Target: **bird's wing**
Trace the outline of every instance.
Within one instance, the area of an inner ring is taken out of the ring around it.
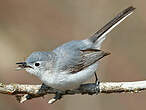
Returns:
[[[100,59],[109,54],[110,53],[107,53],[103,51],[99,50],[86,47],[87,45],[82,41],[71,41],[73,42],[69,42],[55,49],[54,52],[56,53],[57,57],[55,65],[57,70],[62,71],[68,71],[70,73],[76,73],[93,64],[99,60]]]
[[[71,70],[72,73],[74,73],[78,72],[87,67],[93,64],[105,56],[109,55],[111,53],[105,52],[101,50],[89,48],[88,49],[82,50],[80,50],[80,56],[81,60],[77,63],[79,64],[77,64],[73,67],[70,68],[74,70]]]

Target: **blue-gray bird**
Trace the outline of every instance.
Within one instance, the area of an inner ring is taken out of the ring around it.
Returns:
[[[126,18],[133,12],[135,8],[131,6],[121,12],[113,19],[89,38],[88,38],[84,40],[74,40],[66,43],[58,47],[52,51],[50,52],[34,52],[29,56],[25,62],[23,62],[17,63],[19,69],[24,69],[31,74],[35,75],[36,76],[46,85],[59,90],[63,90],[74,89],[78,88],[81,84],[89,79],[95,74],[99,64],[99,60],[105,56],[109,55],[109,53],[104,51],[100,50],[102,42],[105,40],[106,36],[107,32],[108,33],[116,26]]]

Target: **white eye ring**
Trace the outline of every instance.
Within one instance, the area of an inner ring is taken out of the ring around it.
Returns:
[[[40,66],[40,63],[35,63],[36,68],[37,67]]]

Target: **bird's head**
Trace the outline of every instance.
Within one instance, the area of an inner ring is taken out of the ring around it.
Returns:
[[[52,65],[54,58],[54,54],[50,52],[33,52],[26,60],[25,62],[19,62],[15,64],[18,64],[18,68],[17,68],[18,70],[23,69],[24,69],[31,74],[35,75],[36,76],[41,76],[45,71],[49,70]]]

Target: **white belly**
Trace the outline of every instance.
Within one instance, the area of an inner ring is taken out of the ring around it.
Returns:
[[[55,88],[61,90],[65,90],[78,88],[80,85],[81,84],[91,78],[94,74],[94,73],[96,70],[98,66],[98,62],[81,71],[73,74],[71,73],[65,73],[67,72],[59,73],[55,73],[51,74],[45,73],[46,74],[42,75],[46,77],[42,77],[41,80],[47,85],[53,88]]]

